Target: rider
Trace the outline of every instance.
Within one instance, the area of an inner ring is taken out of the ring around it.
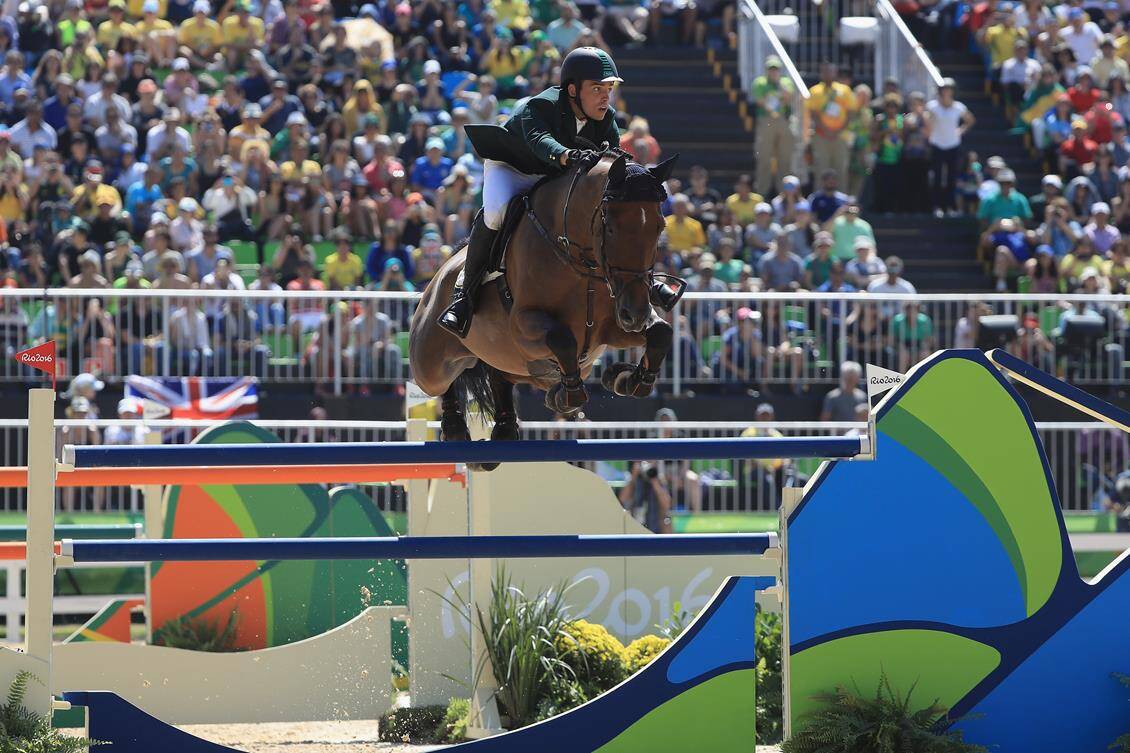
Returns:
[[[477,289],[491,259],[491,251],[511,198],[528,190],[544,176],[559,174],[575,164],[595,161],[597,154],[590,149],[594,146],[619,144],[619,134],[610,100],[613,87],[622,80],[610,55],[598,47],[581,47],[566,55],[560,70],[561,86],[552,86],[535,96],[519,101],[505,124],[465,126],[467,136],[484,162],[483,209],[477,214],[470,234],[463,271],[459,274],[450,306],[440,315],[439,324],[461,338],[466,336],[471,325]]]

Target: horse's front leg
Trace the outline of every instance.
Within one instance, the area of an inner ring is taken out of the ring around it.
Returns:
[[[653,389],[661,366],[671,348],[673,339],[673,329],[669,323],[653,312],[652,316],[643,333],[645,352],[638,364],[616,363],[602,373],[602,385],[616,395],[643,398],[649,396]],[[621,347],[638,345],[638,335],[630,335],[624,333],[624,341],[613,343]]]
[[[587,400],[588,396],[581,377],[577,340],[568,326],[546,312],[534,309],[526,309],[512,313],[512,323],[515,339],[524,352],[531,355],[545,354],[555,362],[560,375],[560,381],[547,390],[546,405],[551,410],[568,415],[577,413]],[[535,373],[538,369],[536,364],[531,364],[530,373]]]

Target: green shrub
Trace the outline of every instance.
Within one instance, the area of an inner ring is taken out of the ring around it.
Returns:
[[[645,635],[631,642],[624,650],[624,666],[627,674],[634,674],[642,669],[672,643],[669,639],[653,635]]]
[[[214,622],[201,618],[191,619],[185,616],[168,621],[154,632],[153,644],[182,649],[211,652],[234,652],[243,650],[235,646],[235,637],[239,619],[238,609],[233,611],[225,626],[221,627],[219,621]]]
[[[564,585],[530,598],[513,585],[505,569],[500,567],[492,583],[491,599],[486,613],[476,604],[477,624],[484,638],[485,660],[489,662],[498,687],[496,695],[500,713],[506,716],[510,728],[518,728],[537,721],[542,703],[552,702],[561,689],[576,679],[575,671],[560,657],[558,647],[567,634],[564,599],[568,590]],[[474,684],[484,668],[478,666]]]
[[[603,626],[583,620],[568,622],[564,627],[564,635],[559,638],[557,644],[561,657],[572,670],[585,696],[590,699],[615,686],[625,678],[624,655],[624,645]]]
[[[441,724],[445,722],[447,710],[444,706],[435,705],[415,708],[407,708],[393,709],[379,718],[378,735],[380,741],[402,743],[433,743],[439,740],[438,734]]]
[[[819,694],[813,698],[822,703],[821,707],[805,715],[803,725],[782,747],[783,753],[937,753],[985,753],[986,748],[964,742],[960,732],[937,732],[947,720],[947,709],[936,701],[916,711],[911,708],[912,687],[904,697],[895,692],[884,674],[881,678],[874,697],[865,698],[838,686],[834,692]]]
[[[763,745],[775,744],[781,741],[783,732],[782,639],[782,629],[779,615],[764,612],[759,609],[756,616],[756,654],[757,658],[756,681],[756,743]]]
[[[470,711],[470,699],[455,698],[450,700],[440,727],[437,731],[437,742],[450,743],[457,743],[466,740]]]
[[[8,753],[84,753],[90,747],[101,743],[77,737],[64,737],[51,727],[49,717],[42,717],[22,706],[31,679],[37,679],[29,671],[20,671],[11,683],[5,704],[0,709],[0,751]]]
[[[673,604],[671,614],[660,624],[655,626],[661,636],[671,641],[676,640],[679,636],[694,619],[695,614],[683,609],[681,602],[677,601]]]

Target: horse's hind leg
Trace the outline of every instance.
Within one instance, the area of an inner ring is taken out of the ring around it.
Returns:
[[[520,432],[514,397],[514,384],[501,372],[492,368],[490,372],[490,383],[495,409],[495,422],[491,435],[491,440],[515,440],[520,439]]]
[[[463,394],[463,389],[457,382],[449,386],[442,396],[441,403],[442,410],[441,425],[441,441],[470,441],[471,437],[466,423]]]

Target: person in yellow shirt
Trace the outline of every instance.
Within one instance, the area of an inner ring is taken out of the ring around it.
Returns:
[[[211,6],[208,0],[196,0],[193,6],[194,16],[180,24],[177,35],[181,55],[189,59],[195,67],[205,67],[212,62],[224,39],[220,25],[214,20],[210,18]]]
[[[63,61],[63,71],[69,74],[76,81],[85,80],[87,69],[95,65],[100,69],[105,69],[105,59],[93,43],[93,32],[79,28],[75,30],[74,43],[65,50]]]
[[[483,72],[490,75],[497,81],[500,93],[521,95],[514,90],[522,73],[532,57],[532,52],[525,46],[513,46],[513,36],[509,29],[499,26],[496,31],[493,43],[483,58],[481,66]]]
[[[141,19],[145,18],[147,13],[152,12],[157,19],[164,20],[167,16],[167,12],[168,0],[127,0],[127,10],[130,17],[134,19]],[[145,7],[153,4],[153,11],[147,11]]]
[[[744,226],[754,222],[756,216],[755,207],[764,201],[763,196],[752,191],[752,184],[750,175],[743,174],[739,176],[735,186],[735,192],[726,198],[725,204],[732,214],[734,221]]]
[[[78,33],[83,32],[92,35],[94,31],[92,24],[82,16],[83,5],[82,0],[67,0],[63,17],[56,24],[59,41],[59,46],[64,49],[70,47],[74,42]]]
[[[821,81],[810,90],[810,96],[805,109],[805,133],[809,135],[812,158],[813,175],[822,175],[828,170],[834,171],[841,182],[846,182],[852,135],[847,128],[850,117],[858,107],[858,102],[851,88],[837,80],[839,67],[833,63],[824,63],[821,69]]]
[[[522,30],[528,29],[532,22],[530,6],[527,0],[490,0],[488,7],[495,15],[497,24],[501,27],[514,28]]]
[[[353,134],[360,130],[363,118],[370,114],[375,115],[379,121],[378,129],[380,133],[387,133],[387,123],[384,111],[374,93],[372,84],[367,79],[361,78],[354,85],[350,96],[345,103],[342,109],[342,116],[345,122],[347,133]]]
[[[176,56],[176,33],[173,25],[162,17],[167,0],[145,0],[140,6],[142,19],[133,25],[140,45],[146,51],[155,67],[164,68],[170,67]]]
[[[116,50],[120,40],[124,37],[132,39],[136,37],[136,31],[132,25],[124,20],[126,7],[124,0],[111,0],[108,6],[109,14],[109,20],[103,22],[98,26],[96,38],[97,44],[105,51]]]
[[[1013,54],[1015,42],[1019,39],[1028,40],[1028,29],[1016,26],[1015,17],[1011,11],[997,11],[994,22],[983,27],[979,33],[981,43],[987,47],[990,53],[992,69],[999,72],[1004,62],[1010,58]],[[1082,65],[1091,61],[1080,61]]]
[[[224,50],[229,70],[239,70],[243,68],[246,55],[253,49],[262,47],[264,40],[264,25],[262,19],[250,15],[250,8],[248,0],[236,0],[233,14],[224,19],[222,26],[222,33],[225,46]]]
[[[665,219],[665,228],[669,248],[674,251],[683,252],[706,245],[706,235],[701,223],[689,215],[689,200],[686,194],[675,194],[672,200],[672,214]]]
[[[337,228],[332,234],[335,244],[335,252],[325,259],[322,278],[327,290],[349,290],[361,287],[364,273],[364,264],[358,255],[352,252],[350,234],[346,228]]]
[[[1115,294],[1123,295],[1130,291],[1130,242],[1125,239],[1120,239],[1114,243],[1110,250],[1110,259],[1105,262],[1102,271],[1109,283],[1110,291]]]

